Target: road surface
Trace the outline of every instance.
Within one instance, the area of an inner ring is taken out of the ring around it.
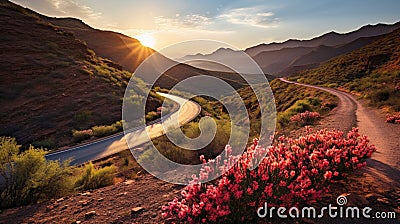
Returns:
[[[175,112],[166,119],[138,129],[126,134],[122,133],[107,137],[94,142],[51,153],[46,155],[46,159],[51,160],[58,160],[63,161],[71,158],[72,160],[71,165],[79,165],[89,161],[97,160],[114,154],[124,150],[128,149],[127,140],[128,139],[130,148],[136,147],[148,141],[150,136],[151,139],[161,136],[165,133],[163,126],[167,126],[178,120],[180,126],[187,123],[197,117],[201,110],[201,107],[196,103],[180,97],[163,93],[157,93],[176,102],[179,104],[179,110]]]
[[[354,127],[358,127],[361,134],[368,136],[372,144],[376,146],[377,150],[368,162],[367,173],[378,182],[385,186],[392,187],[400,187],[400,129],[398,125],[394,124],[385,123],[385,117],[379,110],[370,108],[357,100],[351,94],[334,89],[304,84],[293,82],[280,78],[281,81],[285,82],[317,89],[325,91],[335,95],[340,99],[340,103],[327,117],[328,122],[323,126],[330,129],[335,128],[343,131],[347,131]]]

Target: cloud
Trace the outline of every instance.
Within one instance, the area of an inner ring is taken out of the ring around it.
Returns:
[[[72,0],[45,0],[53,6],[55,13],[59,14],[59,16],[70,16],[77,17],[81,18],[85,20],[93,20],[98,19],[101,15],[101,13],[95,12],[89,7],[87,6],[78,4],[76,1]]]
[[[154,18],[155,24],[161,29],[176,29],[187,28],[192,29],[199,28],[203,28],[213,23],[211,19],[207,17],[202,15],[196,14],[181,16],[177,13],[174,18],[167,18],[163,16],[158,16]]]
[[[58,17],[76,17],[81,19],[86,22],[97,23],[101,16],[101,13],[96,12],[91,8],[87,6],[83,5],[79,3],[75,0],[42,0],[38,1],[16,0],[12,1],[25,6],[31,8],[36,11],[37,11],[46,15]]]
[[[276,18],[272,12],[263,12],[262,10],[255,8],[250,8],[252,7],[248,8],[240,8],[232,9],[223,14],[219,15],[218,18],[223,19],[230,23],[234,24],[247,25],[255,27],[266,28],[276,27],[278,24],[278,18]]]

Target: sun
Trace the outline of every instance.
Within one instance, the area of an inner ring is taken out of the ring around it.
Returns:
[[[155,39],[152,35],[148,34],[142,34],[136,37],[140,42],[143,45],[147,47],[153,48],[155,44]]]

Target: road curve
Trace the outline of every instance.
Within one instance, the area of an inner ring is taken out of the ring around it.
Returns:
[[[351,129],[351,127],[358,127],[361,134],[368,136],[372,144],[376,145],[377,151],[368,162],[368,166],[366,172],[373,178],[384,185],[391,187],[395,186],[400,188],[400,129],[394,124],[385,123],[385,116],[378,110],[370,108],[365,105],[354,98],[354,96],[348,93],[334,89],[310,85],[289,81],[283,78],[280,78],[281,81],[294,84],[308,87],[325,91],[335,95],[340,99],[338,107],[333,110],[327,117],[328,123],[324,126],[330,129],[335,128],[343,131],[347,131]]]
[[[140,145],[152,139],[165,134],[164,126],[165,127],[172,123],[177,121],[173,119],[178,119],[180,125],[185,124],[197,117],[201,110],[201,107],[195,102],[173,95],[162,93],[157,93],[178,103],[179,107],[178,111],[175,112],[166,119],[161,120],[145,127],[139,128],[124,135],[124,133],[120,133],[115,135],[98,140],[94,142],[47,154],[45,159],[63,161],[72,158],[71,165],[79,165],[89,161],[97,160],[114,154],[124,150],[128,149],[127,138],[129,141],[129,147],[132,148]]]

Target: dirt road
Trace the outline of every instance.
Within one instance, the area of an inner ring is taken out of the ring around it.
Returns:
[[[282,78],[280,80],[284,82],[295,84],[326,91],[337,96],[340,100],[339,104],[321,123],[317,128],[326,128],[330,129],[335,128],[344,131],[348,131],[353,127],[357,127],[360,129],[360,133],[368,136],[371,141],[376,147],[377,151],[368,162],[368,166],[365,170],[367,176],[372,182],[376,182],[381,187],[387,189],[400,188],[400,126],[395,124],[390,124],[385,122],[385,115],[378,110],[367,107],[366,104],[356,100],[354,96],[348,93],[333,89],[309,85],[288,81]]]

